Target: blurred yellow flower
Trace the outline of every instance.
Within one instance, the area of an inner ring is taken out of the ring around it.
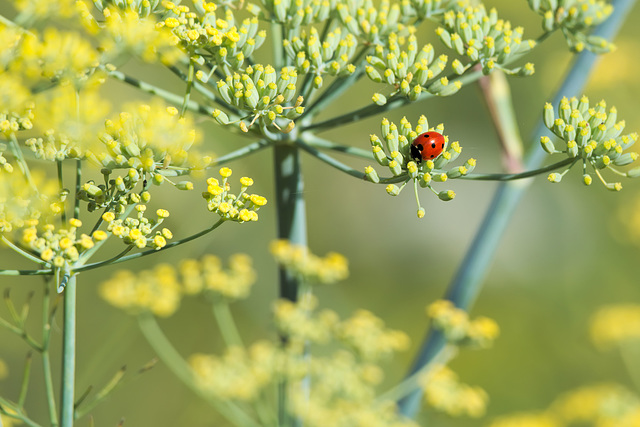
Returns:
[[[591,320],[590,334],[592,340],[597,347],[604,348],[614,346],[618,344],[623,344],[628,341],[638,341],[640,338],[640,304],[619,304],[617,305],[610,305],[601,307],[593,316]]]

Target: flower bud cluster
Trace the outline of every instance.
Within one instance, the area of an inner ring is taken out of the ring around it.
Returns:
[[[324,258],[311,253],[307,247],[290,243],[288,240],[278,240],[271,243],[270,250],[276,261],[279,264],[285,269],[297,276],[301,276],[310,283],[325,284],[332,284],[347,278],[349,273],[348,268],[348,261],[343,255],[333,252],[328,253]]]
[[[2,100],[2,104],[0,107],[0,131],[3,136],[8,139],[15,135],[19,131],[32,129],[34,116],[33,110],[35,104],[29,99],[31,95],[20,79],[11,73],[5,72],[0,80],[0,96]]]
[[[363,360],[374,362],[390,357],[394,352],[406,350],[409,346],[410,342],[409,338],[404,332],[385,328],[384,322],[372,313],[366,310],[358,310],[351,317],[340,322],[335,327],[335,333],[338,339],[342,342]]]
[[[388,37],[391,33],[397,32],[416,31],[413,29],[408,29],[402,22],[402,10],[399,3],[393,3],[389,0],[382,0],[379,4],[371,0],[354,0],[345,2],[338,2],[336,8],[339,18],[344,26],[353,34],[369,42],[379,44]]]
[[[173,107],[166,107],[159,103],[149,105],[145,104],[139,105],[130,111],[120,113],[117,118],[105,121],[105,131],[99,136],[100,146],[87,152],[87,157],[94,163],[109,170],[134,168],[142,176],[148,173],[155,176],[163,169],[189,169],[194,165],[198,165],[198,157],[202,162],[202,157],[188,152],[198,140],[199,136],[193,127],[191,120],[186,117],[180,118],[177,110]],[[207,157],[204,162],[211,161]]]
[[[100,296],[110,304],[118,308],[126,310],[134,314],[147,311],[161,317],[167,317],[171,315],[178,309],[182,295],[175,268],[167,264],[158,264],[151,270],[143,270],[137,274],[127,270],[119,270],[109,279],[101,284],[99,288]]]
[[[531,9],[543,17],[542,26],[545,31],[550,32],[557,29],[561,30],[571,50],[578,52],[586,49],[595,53],[606,53],[611,51],[615,46],[602,37],[589,35],[587,33],[589,29],[596,26],[608,18],[614,7],[606,1],[598,0],[528,0]]]
[[[217,90],[221,98],[227,103],[239,109],[251,112],[254,116],[253,120],[247,125],[243,120],[239,122],[240,128],[245,132],[256,122],[261,125],[279,127],[276,119],[284,119],[289,120],[289,125],[286,129],[293,128],[293,120],[300,116],[305,110],[302,106],[303,98],[299,96],[293,105],[285,105],[294,101],[297,91],[297,72],[295,68],[285,66],[278,74],[271,65],[258,64],[247,67],[244,73],[234,73],[217,82]],[[212,114],[215,120],[222,125],[230,124],[230,120],[226,113],[219,109],[215,109]]]
[[[22,72],[33,78],[43,77],[47,79],[54,79],[69,80],[77,82],[85,78],[89,72],[99,64],[97,51],[86,38],[81,37],[79,33],[60,31],[49,25],[42,34],[31,32],[25,32],[18,53],[21,63]]]
[[[93,238],[83,233],[78,236],[77,230],[83,223],[77,219],[69,219],[67,228],[56,229],[53,224],[44,224],[41,229],[38,229],[39,221],[35,219],[26,221],[21,240],[22,244],[37,253],[40,258],[53,266],[57,268],[61,268],[66,264],[71,264],[77,261],[81,253],[86,250],[90,249],[94,246],[94,242],[101,239],[94,234]]]
[[[145,18],[155,11],[160,3],[160,0],[93,0],[93,3],[102,13],[106,7],[113,6],[122,11],[129,11],[134,12],[142,18]]]
[[[443,19],[443,27],[439,27],[436,31],[442,42],[448,47],[455,50],[457,54],[467,56],[471,62],[464,65],[459,61],[453,61],[452,66],[456,74],[461,74],[475,64],[480,64],[484,74],[489,74],[494,68],[498,68],[512,75],[528,76],[534,73],[534,65],[529,63],[522,67],[509,68],[505,67],[519,55],[532,49],[535,45],[535,40],[522,40],[524,31],[522,27],[511,28],[511,22],[498,18],[496,9],[492,8],[488,13],[483,4],[477,7],[456,5],[445,13]]]
[[[246,177],[240,178],[241,189],[238,195],[229,193],[231,188],[228,179],[232,172],[231,168],[223,167],[219,172],[222,178],[221,182],[215,178],[208,178],[207,181],[208,186],[206,191],[202,193],[203,198],[207,201],[207,207],[209,211],[218,214],[221,219],[234,221],[240,223],[251,221],[258,221],[258,216],[257,211],[268,202],[265,197],[255,194],[250,194],[245,191],[253,184],[253,179]]]
[[[313,83],[314,87],[321,88],[323,81],[321,74],[326,73],[333,76],[347,76],[355,72],[355,66],[349,63],[356,51],[357,41],[353,35],[338,28],[328,33],[322,41],[316,28],[312,26],[307,34],[304,30],[300,36],[295,36],[290,40],[285,39],[283,43],[285,50],[294,63],[298,72],[316,74]]]
[[[256,281],[256,272],[252,266],[252,259],[246,254],[234,254],[229,259],[229,268],[224,270],[221,259],[213,255],[205,255],[200,260],[186,259],[181,261],[178,268],[181,278],[182,289],[185,294],[191,295],[203,292],[211,292],[227,299],[234,300],[246,298],[249,294],[252,286]]]
[[[413,10],[413,13],[407,13],[407,11],[403,10],[403,14],[409,16],[413,14],[422,19],[429,18],[438,18],[449,8],[451,3],[457,2],[459,0],[411,0],[410,5]],[[403,8],[405,7],[403,2]]]
[[[475,386],[471,386],[460,382],[456,373],[449,368],[443,365],[437,365],[421,377],[419,381],[424,390],[425,395],[425,399],[428,405],[453,417],[466,416],[477,418],[484,416],[488,402],[488,395],[482,388]]]
[[[127,245],[133,245],[140,249],[148,247],[158,250],[166,246],[169,239],[173,238],[173,234],[167,227],[157,231],[158,226],[169,216],[169,212],[163,209],[156,210],[156,218],[150,219],[145,217],[146,205],[142,204],[135,205],[136,217],[117,218],[113,212],[107,212],[102,215],[102,220],[107,223],[107,231],[119,238]],[[106,232],[99,230],[94,233],[93,237],[103,240],[109,236]],[[131,196],[136,195],[133,192]]]
[[[583,162],[583,180],[586,185],[591,185],[592,177],[587,171],[587,165],[591,167],[603,184],[609,189],[615,191],[622,190],[621,182],[609,183],[602,177],[600,170],[607,169],[618,175],[634,178],[640,176],[640,166],[624,172],[619,171],[614,167],[630,165],[639,157],[636,152],[624,152],[638,140],[638,133],[622,135],[625,125],[625,121],[618,121],[617,109],[613,106],[607,111],[605,102],[601,101],[591,108],[588,97],[583,96],[579,99],[574,97],[570,99],[564,98],[560,102],[557,116],[551,103],[546,103],[543,113],[543,119],[546,127],[550,129],[565,145],[564,150],[557,150],[551,139],[546,136],[541,137],[541,144],[544,150],[551,154],[558,153],[565,153],[568,157]],[[551,182],[560,182],[563,177],[574,164],[561,173],[551,173],[548,178]]]
[[[445,55],[441,55],[436,58],[433,46],[428,44],[418,49],[416,36],[412,34],[407,37],[399,36],[395,33],[391,33],[388,38],[388,42],[384,45],[376,45],[374,54],[366,58],[368,64],[365,69],[367,76],[373,81],[393,86],[395,90],[392,95],[399,93],[413,101],[418,99],[424,89],[435,95],[446,96],[456,93],[463,85],[459,82],[451,82],[445,77],[434,80],[445,68],[449,58]],[[374,101],[381,106],[386,103],[386,98],[380,94],[374,94]]]
[[[123,214],[128,205],[140,203],[148,203],[151,197],[150,192],[144,191],[140,194],[133,192],[138,183],[142,180],[141,176],[136,169],[130,168],[124,177],[119,176],[114,179],[109,179],[107,184],[97,184],[95,181],[91,180],[81,185],[76,195],[78,199],[88,203],[87,207],[89,212],[93,212],[97,209],[111,207],[116,214]],[[107,177],[110,171],[107,169],[102,169]]]
[[[25,146],[32,151],[36,158],[51,161],[61,161],[65,159],[75,158],[77,159],[83,156],[82,148],[78,145],[77,141],[72,140],[69,136],[56,132],[53,128],[45,131],[43,137],[33,137],[25,140]]]
[[[248,11],[256,16],[266,20],[272,20],[284,24],[287,28],[296,30],[298,27],[324,21],[328,19],[330,14],[336,7],[337,0],[261,0],[261,3],[269,14],[265,14],[257,5],[249,4],[247,7]]]
[[[59,193],[59,187],[56,181],[40,173],[34,173],[31,177],[32,186],[25,184],[25,177],[19,173],[0,173],[0,232],[9,237],[8,234],[24,227],[30,227],[31,221],[36,220],[40,223],[50,222],[57,215],[61,212],[63,205]]]
[[[388,168],[393,177],[388,178],[381,178],[372,166],[365,167],[365,174],[368,180],[375,183],[386,182],[404,182],[400,187],[394,184],[389,184],[386,188],[387,193],[393,196],[397,196],[409,180],[413,180],[414,184],[424,188],[428,188],[437,195],[440,200],[449,201],[455,197],[455,193],[451,190],[436,191],[431,184],[435,182],[444,182],[450,179],[459,178],[472,172],[476,164],[476,160],[472,158],[468,159],[464,165],[444,170],[449,164],[457,159],[463,149],[457,141],[446,145],[445,149],[436,159],[416,162],[411,155],[411,143],[420,134],[435,128],[429,128],[426,116],[420,116],[415,131],[407,118],[403,117],[398,126],[384,117],[381,123],[381,131],[382,139],[373,133],[370,138],[374,158],[382,166]],[[418,218],[424,217],[425,212],[418,199]],[[434,130],[442,134],[445,127],[440,123]],[[444,141],[449,141],[447,136]]]
[[[432,320],[434,328],[441,330],[444,334],[449,342],[458,345],[462,345],[477,348],[486,348],[490,347],[499,334],[499,328],[496,322],[489,318],[481,316],[470,320],[467,312],[454,306],[452,302],[448,300],[438,300],[428,306],[426,311],[429,318]]]
[[[177,5],[169,1],[164,1],[163,5],[167,11],[167,16],[161,24],[171,29],[178,38],[182,46],[190,53],[197,53],[209,57],[222,68],[225,74],[229,74],[234,70],[242,69],[246,58],[250,57],[256,49],[260,47],[266,38],[266,31],[258,29],[258,17],[246,18],[238,25],[231,8],[225,8],[224,17],[216,16],[217,5],[212,2],[195,2],[197,13],[192,11],[185,5]],[[200,57],[198,61],[204,63],[204,58]]]
[[[87,13],[87,21],[85,25],[94,32],[99,31],[101,50],[109,54],[109,57],[116,57],[120,55],[133,53],[147,62],[155,62],[159,60],[166,64],[173,64],[183,56],[183,52],[177,47],[179,40],[172,32],[162,26],[162,23],[156,24],[154,20],[144,16],[157,0],[149,1],[131,2],[127,0],[126,5],[132,5],[125,9],[118,7],[110,6],[101,10],[105,17],[104,24],[99,24]],[[131,9],[138,8],[140,12]]]

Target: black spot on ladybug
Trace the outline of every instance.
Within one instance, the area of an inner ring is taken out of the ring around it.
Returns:
[[[432,142],[431,145],[432,148],[435,148],[436,146],[435,142]]]
[[[444,148],[444,143],[441,143],[441,148]]]
[[[426,133],[422,135],[423,137],[423,138],[427,139],[429,138],[429,134],[427,133]]]

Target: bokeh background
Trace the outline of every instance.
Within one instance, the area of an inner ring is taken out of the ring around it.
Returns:
[[[617,351],[600,352],[590,341],[589,324],[592,313],[605,304],[640,302],[638,267],[640,248],[640,181],[624,181],[621,193],[609,192],[598,183],[584,187],[577,169],[555,186],[538,176],[520,204],[504,236],[472,314],[493,317],[501,326],[501,335],[491,350],[464,351],[450,364],[464,382],[483,387],[491,397],[487,417],[477,420],[429,414],[429,426],[483,426],[497,415],[520,411],[544,409],[562,392],[597,382],[616,382],[640,393]],[[384,319],[390,327],[404,330],[412,337],[412,347],[386,366],[387,384],[395,382],[406,372],[427,328],[424,306],[443,295],[482,219],[496,187],[495,183],[462,181],[451,183],[458,196],[447,204],[425,194],[421,198],[428,215],[420,221],[415,215],[415,202],[409,190],[396,199],[386,195],[383,186],[374,186],[340,173],[307,155],[303,155],[310,249],[320,255],[336,250],[350,259],[351,278],[339,285],[317,289],[321,304],[346,316],[358,308],[369,309]],[[268,252],[268,243],[276,237],[271,152],[267,150],[231,164],[235,176],[252,176],[256,182],[254,190],[272,202],[261,210],[258,224],[226,224],[214,233],[176,249],[113,267],[84,273],[79,278],[77,385],[79,394],[89,385],[98,390],[124,364],[132,372],[155,356],[139,331],[134,318],[108,305],[98,297],[97,285],[120,267],[138,271],[160,263],[177,263],[180,259],[210,253],[225,260],[235,252],[252,255],[259,277],[250,298],[231,307],[247,342],[273,334],[270,305],[277,294],[277,270]],[[209,406],[182,385],[161,362],[156,367],[119,390],[93,412],[97,426],[114,426],[122,417],[129,426],[226,426]],[[424,113],[432,124],[445,123],[448,137],[461,142],[464,157],[478,158],[477,172],[498,172],[501,167],[496,135],[478,89],[471,84],[454,97],[430,99],[387,113],[388,118],[397,123],[404,115],[413,122]],[[640,56],[640,8],[635,7],[616,41],[619,50],[603,56],[585,92],[593,102],[603,99],[616,106],[629,131],[640,131]],[[532,78],[509,78],[520,129],[526,144],[537,144],[538,136],[531,134],[546,101],[551,100],[572,58],[561,35],[556,33],[525,60],[535,63],[536,73]],[[221,351],[222,343],[206,302],[187,297],[176,315],[159,322],[181,354]],[[170,209],[169,224],[176,238],[204,228],[213,221],[199,195],[200,191],[179,192],[163,186],[154,196],[152,206]],[[0,394],[16,398],[27,348],[18,337],[0,328],[0,357],[9,369],[0,381]],[[375,117],[325,132],[321,136],[367,149],[369,134],[379,132],[380,117]],[[540,18],[528,9],[525,1],[485,1],[499,9],[501,16],[525,27],[525,37],[535,38],[540,32]],[[206,145],[217,154],[224,154],[248,142],[205,119],[198,119]],[[32,278],[0,276],[0,290],[9,290],[17,305],[35,290],[32,330],[37,327],[40,281]],[[180,82],[170,74],[133,60],[119,67],[127,73],[180,92]],[[373,85],[368,82],[359,85],[320,118],[369,104]],[[108,82],[103,93],[116,106],[148,97],[121,83]],[[37,420],[44,415],[40,365],[34,362],[29,412]],[[5,248],[0,248],[0,268],[30,268],[27,264]],[[422,26],[419,43],[432,39],[437,52],[443,51],[429,26]],[[59,365],[60,322],[54,330],[54,368]],[[356,158],[339,157],[359,170],[366,164]],[[0,315],[8,318],[6,307],[0,304]],[[86,419],[77,425],[89,425]]]

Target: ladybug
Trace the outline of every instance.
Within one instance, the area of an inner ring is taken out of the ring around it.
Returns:
[[[434,131],[429,131],[419,135],[414,139],[410,148],[411,157],[417,162],[434,159],[441,154],[445,147],[445,139],[443,135]]]

